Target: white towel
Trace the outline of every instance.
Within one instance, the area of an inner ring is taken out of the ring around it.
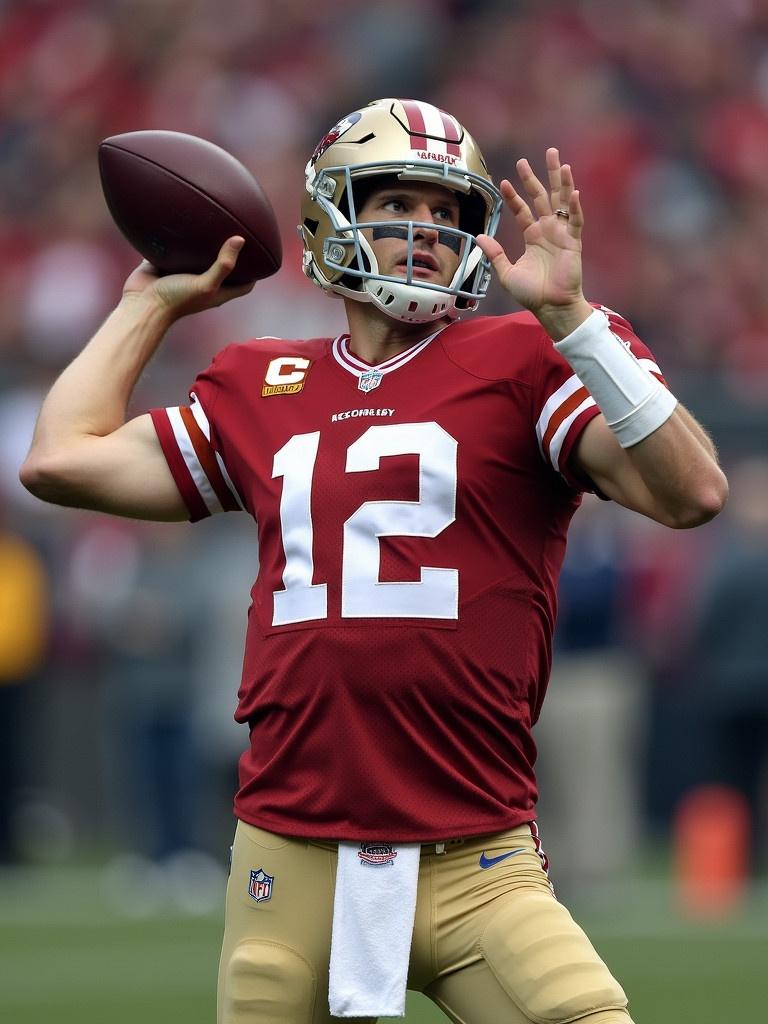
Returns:
[[[329,998],[330,1013],[336,1017],[404,1017],[406,986],[415,913],[420,853],[420,844],[357,843],[339,842],[330,961]]]

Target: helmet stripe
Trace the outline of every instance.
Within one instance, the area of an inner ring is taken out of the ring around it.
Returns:
[[[415,149],[426,148],[427,142],[425,135],[426,129],[424,117],[419,103],[416,101],[404,100],[402,103],[408,122],[409,128],[411,135],[411,149]]]
[[[448,154],[460,156],[459,135],[459,128],[453,117],[440,109],[440,114],[445,132],[445,136],[448,141],[447,148]]]

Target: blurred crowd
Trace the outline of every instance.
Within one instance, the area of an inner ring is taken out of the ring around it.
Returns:
[[[685,789],[715,776],[743,788],[757,808],[759,765],[768,746],[765,617],[768,600],[768,451],[768,4],[763,0],[371,0],[226,0],[0,0],[0,609],[14,607],[0,622],[8,637],[25,636],[25,657],[0,632],[0,857],[63,856],[81,843],[137,849],[159,859],[175,846],[204,849],[233,782],[234,759],[243,741],[232,722],[248,585],[256,567],[251,523],[165,527],[47,508],[24,493],[16,477],[44,391],[116,302],[122,280],[138,259],[112,224],[101,194],[96,155],[100,140],[125,131],[161,127],[203,136],[229,149],[256,173],[275,207],[284,242],[285,265],[247,298],[177,325],[137,391],[131,412],[182,401],[195,374],[224,342],[266,334],[297,338],[331,333],[342,325],[342,308],[303,279],[296,231],[304,165],[317,140],[341,116],[376,96],[417,96],[450,110],[479,140],[495,178],[514,175],[515,160],[524,154],[540,169],[546,147],[555,145],[572,165],[586,211],[585,258],[587,295],[622,312],[651,347],[674,390],[713,433],[735,482],[731,508],[720,520],[691,535],[671,534],[594,499],[577,518],[563,582],[559,647],[564,658],[585,650],[631,652],[645,679],[642,803],[647,823],[665,830]],[[521,248],[513,223],[505,223],[499,236],[512,254]],[[494,288],[482,312],[504,312],[509,304]],[[722,743],[728,717],[740,720],[743,738]],[[727,764],[735,745],[746,763]]]

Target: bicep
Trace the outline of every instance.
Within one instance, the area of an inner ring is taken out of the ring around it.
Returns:
[[[145,414],[129,421],[108,435],[85,437],[48,467],[41,467],[41,485],[33,491],[42,498],[60,504],[90,509],[132,518],[160,521],[180,521],[189,519],[189,514],[168,466],[150,415]]]

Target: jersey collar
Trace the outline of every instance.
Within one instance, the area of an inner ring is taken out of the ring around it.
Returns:
[[[350,335],[342,334],[332,342],[332,356],[342,368],[358,379],[358,388],[363,391],[369,391],[379,386],[384,377],[412,360],[430,344],[448,325],[446,324],[420,342],[382,362],[372,366],[349,351]]]

